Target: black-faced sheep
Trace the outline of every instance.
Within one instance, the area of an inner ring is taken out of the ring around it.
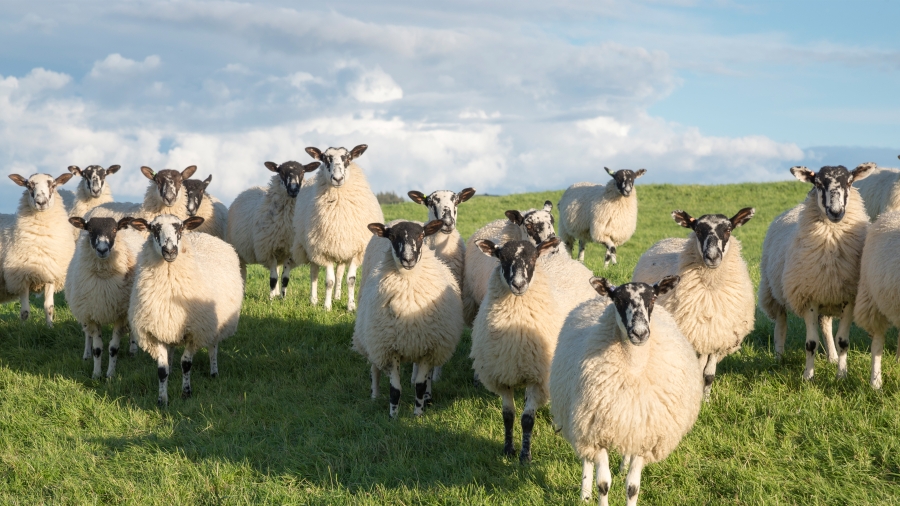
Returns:
[[[150,220],[161,214],[170,214],[183,219],[188,218],[186,196],[183,187],[183,182],[195,173],[198,167],[192,165],[180,172],[175,170],[167,169],[155,172],[150,167],[142,166],[141,173],[152,182],[148,186],[142,204],[122,202],[111,202],[97,206],[83,216],[87,220],[94,217],[109,217],[118,220],[128,216],[139,217]]]
[[[195,179],[187,179],[183,181],[186,203],[186,210],[188,217],[198,216],[204,218],[203,224],[194,231],[209,234],[224,240],[226,236],[228,209],[224,204],[205,191],[212,179],[212,174],[203,180]]]

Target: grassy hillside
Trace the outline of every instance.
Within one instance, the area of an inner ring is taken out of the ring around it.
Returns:
[[[379,400],[369,400],[368,365],[349,349],[354,319],[341,301],[332,314],[308,305],[308,269],[296,269],[286,301],[268,302],[267,273],[255,266],[251,276],[238,334],[222,344],[219,379],[210,379],[205,351],[195,358],[194,398],[179,399],[180,373],[172,372],[169,409],[156,409],[156,365],[146,354],[120,359],[114,380],[90,380],[92,364],[81,360],[84,340],[61,295],[57,296],[57,326],[46,330],[39,302],[30,322],[18,322],[18,303],[0,308],[0,504],[117,503],[145,504],[328,503],[578,504],[580,466],[567,442],[553,432],[548,409],[539,410],[533,445],[534,464],[525,466],[501,456],[503,430],[498,397],[472,386],[468,331],[435,390],[435,406],[420,419],[412,418],[413,391],[405,380],[399,420],[389,421],[386,380]],[[761,314],[743,349],[720,364],[711,402],[703,406],[696,426],[667,461],[644,468],[640,502],[646,504],[900,504],[900,401],[900,368],[889,358],[884,363],[885,387],[878,393],[868,388],[869,341],[858,328],[852,331],[848,380],[835,382],[835,367],[819,357],[814,382],[803,382],[802,321],[791,319],[785,364],[775,364],[772,349],[772,326]],[[711,212],[731,215],[743,206],[756,206],[756,217],[736,232],[756,282],[762,241],[770,219],[801,200],[809,187],[794,182],[719,186],[639,185],[640,215],[637,234],[619,250],[619,266],[603,270],[602,247],[588,246],[588,267],[618,283],[628,280],[640,253],[660,238],[687,235],[668,215],[676,207],[697,215]],[[557,203],[561,191],[497,197],[475,197],[460,208],[460,229],[465,236],[509,209],[537,208],[547,199]],[[409,203],[385,206],[386,218],[425,219],[425,207]],[[623,477],[614,473],[611,504],[624,504]],[[890,334],[888,350],[894,353],[895,333]]]

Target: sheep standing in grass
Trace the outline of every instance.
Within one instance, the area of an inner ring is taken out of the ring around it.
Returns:
[[[754,208],[744,208],[731,218],[719,214],[702,216],[696,219],[684,211],[673,211],[672,216],[678,224],[693,231],[688,239],[672,238],[659,241],[642,255],[631,278],[636,282],[650,283],[667,275],[679,275],[681,280],[676,288],[658,300],[675,319],[685,336],[700,356],[700,364],[704,374],[704,396],[708,401],[717,364],[723,357],[739,348],[743,340],[753,329],[755,317],[755,294],[747,266],[741,255],[741,243],[731,236],[732,231],[749,221],[755,213]]]
[[[295,208],[293,223],[294,235],[291,253],[294,265],[310,264],[311,291],[310,302],[315,306],[318,302],[318,275],[320,266],[325,266],[326,274],[325,310],[330,311],[332,307],[332,296],[335,289],[335,264],[350,263],[347,270],[348,310],[353,312],[356,307],[355,294],[356,272],[371,235],[367,228],[368,223],[384,223],[384,218],[380,205],[371,190],[361,168],[353,162],[366,151],[367,145],[359,145],[350,150],[330,147],[323,152],[312,146],[305,150],[322,164],[314,184],[302,187]]]
[[[245,283],[247,274],[246,268],[247,264],[262,264],[270,271],[270,300],[279,295],[278,282],[279,278],[278,267],[282,264],[280,296],[285,296],[292,266],[291,257],[291,249],[293,241],[293,228],[292,223],[296,201],[302,185],[305,173],[315,170],[320,165],[318,161],[304,166],[294,161],[289,161],[279,165],[273,162],[265,162],[265,166],[274,173],[267,188],[255,187],[246,190],[237,196],[229,209],[227,241],[234,246],[240,259],[241,273]]]
[[[150,167],[142,166],[141,173],[151,181],[148,187],[142,204],[122,202],[110,202],[96,207],[83,217],[87,220],[94,217],[109,217],[118,220],[128,216],[139,217],[150,220],[161,214],[171,214],[183,219],[188,218],[186,196],[183,187],[183,182],[195,173],[198,167],[192,165],[180,172],[175,170],[167,169],[155,172]]]
[[[432,398],[431,367],[441,365],[450,359],[458,343],[464,327],[459,288],[448,266],[436,257],[435,252],[423,243],[445,225],[441,220],[434,220],[423,226],[415,222],[399,221],[388,227],[380,223],[372,223],[368,227],[375,236],[372,241],[389,242],[388,248],[367,247],[361,279],[360,304],[353,335],[353,348],[367,358],[371,364],[372,384],[371,397],[377,398],[381,370],[390,370],[390,417],[397,417],[401,388],[399,367],[402,362],[415,362],[418,366],[415,380],[415,415],[419,416]]]
[[[94,355],[93,379],[101,376],[102,325],[113,324],[112,336],[109,346],[109,362],[106,375],[111,378],[115,372],[121,337],[127,330],[128,309],[137,255],[142,246],[143,236],[132,230],[126,230],[133,218],[127,217],[117,222],[111,218],[93,218],[87,221],[80,217],[72,217],[68,220],[76,229],[85,231],[77,244],[75,254],[69,266],[65,284],[66,301],[73,315],[81,324],[85,334],[85,359]],[[132,339],[130,353],[136,352],[136,343]]]
[[[440,220],[444,223],[439,234],[432,234],[426,241],[426,245],[432,248],[439,259],[445,262],[453,274],[459,287],[462,287],[465,258],[465,243],[456,227],[457,222],[458,206],[472,197],[476,192],[474,188],[466,188],[458,193],[450,191],[436,191],[427,196],[418,191],[409,191],[408,196],[414,202],[424,205],[428,208],[428,221]]]
[[[575,239],[579,242],[578,260],[583,263],[585,244],[591,241],[602,244],[607,248],[604,266],[608,266],[610,262],[617,264],[617,247],[628,241],[636,230],[637,220],[637,194],[633,182],[645,173],[645,168],[637,171],[623,170],[613,172],[608,168],[604,168],[613,179],[605,185],[590,183],[577,183],[571,186],[565,191],[558,204],[560,216],[559,235],[571,257]]]
[[[48,327],[53,327],[54,305],[54,293],[63,289],[69,264],[74,254],[75,246],[68,224],[66,211],[61,199],[56,194],[56,188],[73,177],[70,172],[54,178],[46,174],[34,174],[27,179],[17,174],[9,176],[15,183],[26,188],[20,200],[15,223],[11,230],[8,245],[3,254],[2,269],[7,293],[18,295],[21,303],[20,317],[24,321],[30,317],[30,292],[43,290],[45,318]]]
[[[522,439],[520,462],[531,462],[531,439],[536,410],[549,400],[548,386],[551,362],[556,346],[557,338],[565,316],[559,309],[552,286],[538,258],[550,252],[560,244],[558,238],[553,237],[535,246],[530,241],[514,240],[497,247],[491,240],[480,240],[475,244],[483,253],[498,258],[501,263],[491,272],[486,296],[482,302],[473,326],[471,356],[475,373],[487,389],[501,396],[505,434],[504,453],[508,456],[514,455],[513,428],[515,413],[514,388],[525,387],[525,404],[521,419]]]
[[[188,217],[199,216],[204,218],[204,223],[195,231],[206,233],[225,240],[227,226],[228,208],[217,199],[205,191],[212,179],[211,175],[204,180],[194,179],[183,179],[186,203],[186,212]]]
[[[869,226],[861,259],[858,291],[854,313],[854,319],[857,324],[869,333],[872,339],[871,352],[871,368],[870,385],[877,390],[882,387],[881,360],[884,348],[885,334],[891,326],[900,327],[900,210],[883,212],[874,223]],[[900,361],[900,346],[896,357]]]
[[[106,203],[113,202],[113,196],[105,180],[108,175],[114,174],[120,169],[120,165],[112,165],[106,169],[98,165],[91,165],[83,169],[73,165],[67,168],[74,176],[80,176],[81,180],[77,186],[74,200],[68,213],[69,217],[82,217],[93,208]],[[75,239],[79,238],[81,230],[76,227],[73,231]]]
[[[681,332],[677,324],[664,308],[654,306],[655,299],[678,286],[679,276],[668,276],[652,286],[644,283],[630,283],[615,287],[602,278],[592,278],[591,283],[598,293],[611,299],[612,305],[599,298],[585,303],[570,314],[561,330],[550,376],[551,411],[554,421],[583,463],[581,499],[591,499],[593,468],[597,464],[596,480],[600,505],[607,506],[610,483],[609,450],[614,449],[631,460],[626,480],[627,505],[637,504],[643,465],[665,459],[695,423],[699,412],[703,387],[700,370],[694,349]]]
[[[857,188],[863,200],[866,211],[871,221],[875,221],[882,212],[900,210],[900,170],[888,168],[877,169],[874,163],[862,164],[871,165],[873,169],[863,181],[856,181],[852,184]]]
[[[230,245],[212,235],[189,232],[202,225],[203,217],[192,217],[183,221],[176,216],[165,214],[157,217],[150,223],[143,219],[133,219],[131,225],[137,230],[150,232],[137,259],[137,269],[129,303],[128,316],[132,333],[139,345],[157,361],[159,382],[158,404],[165,407],[168,402],[168,379],[170,371],[169,351],[172,346],[184,344],[185,350],[180,362],[183,375],[182,398],[190,397],[192,393],[190,374],[194,355],[202,346],[209,349],[210,375],[215,378],[218,373],[217,356],[218,346],[221,341],[234,334],[237,328],[243,295],[238,256]]]
[[[759,306],[775,323],[774,340],[776,357],[783,357],[787,326],[787,309],[791,310],[806,322],[806,366],[802,378],[809,380],[813,378],[815,352],[819,338],[817,328],[820,316],[840,316],[840,323],[837,334],[837,352],[833,341],[826,332],[825,344],[829,361],[838,363],[837,378],[846,377],[850,326],[852,322],[859,278],[860,262],[868,221],[859,193],[851,184],[866,177],[872,168],[870,164],[862,164],[851,172],[842,166],[826,166],[816,173],[804,167],[793,167],[791,171],[797,179],[814,185],[804,202],[780,215],[771,223],[764,241],[760,269]]]

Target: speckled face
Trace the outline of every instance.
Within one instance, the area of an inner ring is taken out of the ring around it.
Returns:
[[[686,212],[681,210],[673,211],[672,216],[677,223],[694,231],[695,243],[707,267],[716,268],[720,265],[728,249],[732,231],[736,228],[741,226],[751,219],[755,213],[755,208],[744,208],[730,219],[720,214],[708,214],[695,219]]]
[[[306,150],[311,156],[322,163],[321,168],[328,177],[331,184],[335,187],[340,187],[346,184],[349,173],[348,167],[352,161],[362,155],[367,148],[367,145],[358,145],[349,151],[345,148],[341,147],[338,148],[330,147],[323,152],[314,147],[308,147]]]
[[[634,345],[644,345],[650,338],[650,320],[657,297],[675,288],[680,280],[679,276],[668,276],[655,285],[649,285],[645,283],[627,283],[617,287],[608,283],[604,278],[591,278],[590,282],[597,292],[610,298],[616,309],[616,321],[621,333]]]
[[[17,184],[26,188],[30,197],[28,201],[30,207],[37,211],[47,211],[51,206],[56,193],[56,187],[68,181],[73,176],[68,172],[55,179],[46,174],[34,174],[27,179],[17,174],[12,174],[8,177]]]
[[[409,192],[409,197],[416,202],[426,205],[429,211],[429,220],[441,220],[443,224],[441,232],[447,234],[451,233],[455,230],[457,221],[458,205],[470,198],[476,191],[471,188],[467,188],[458,193],[448,190],[436,191],[432,193],[427,197],[423,199],[420,192]]]
[[[527,212],[523,215],[523,221],[522,226],[532,241],[536,244],[542,242],[555,235],[554,220],[552,213],[552,202],[546,201],[544,207],[540,210],[535,210]]]
[[[826,213],[828,219],[834,222],[840,222],[844,216],[850,185],[850,173],[844,166],[825,166],[816,174],[814,183],[817,194],[817,202],[821,210]]]
[[[156,251],[168,262],[172,262],[177,258],[179,245],[181,240],[184,229],[182,221],[175,216],[166,214],[158,216],[149,224],[149,229]]]
[[[80,175],[82,179],[80,183],[94,198],[99,197],[105,184],[105,179],[107,175],[114,174],[120,169],[120,165],[113,165],[106,169],[98,165],[90,165],[84,169],[80,169],[76,166],[70,166],[69,171],[76,175]]]
[[[637,170],[637,172],[625,169],[614,172],[607,168],[606,169],[607,173],[615,180],[616,187],[622,196],[627,197],[632,193],[635,179],[642,176],[647,171],[644,169]]]
[[[156,183],[160,197],[165,205],[169,207],[175,204],[183,185],[183,181],[190,178],[198,168],[192,165],[180,172],[175,170],[167,169],[155,172],[149,167],[145,166],[141,167],[141,172],[149,179]]]
[[[190,179],[183,180],[183,187],[185,192],[187,212],[189,216],[194,216],[198,211],[204,197],[206,189],[211,181],[212,177],[211,174],[206,180]]]
[[[500,272],[513,295],[520,296],[526,293],[533,277],[537,258],[543,254],[554,250],[559,244],[558,238],[554,237],[536,246],[529,241],[510,241],[499,247],[489,240],[482,240],[476,241],[476,245],[486,254],[496,257],[500,262]]]

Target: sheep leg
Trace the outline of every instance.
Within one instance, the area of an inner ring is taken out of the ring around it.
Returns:
[[[167,386],[170,369],[170,362],[169,358],[170,350],[166,344],[162,343],[157,343],[156,348],[158,371],[159,384],[158,405],[160,407],[166,407],[168,403],[168,397]]]
[[[414,388],[415,387],[416,379],[418,375],[418,363],[413,363],[411,378],[411,384]]]
[[[584,263],[585,251],[585,241],[583,240],[579,240],[579,245],[578,256],[577,258],[579,262]]]
[[[92,345],[92,341],[90,333],[88,331],[86,324],[82,323],[82,329],[85,336],[85,345],[83,357],[83,360],[88,360],[92,355],[91,351]]]
[[[609,456],[607,448],[601,448],[599,454],[599,459],[597,469],[596,480],[599,496],[599,506],[608,506],[608,494],[612,478],[609,463]]]
[[[805,313],[804,317],[806,328],[806,341],[805,345],[806,351],[806,364],[802,379],[811,380],[814,375],[814,361],[817,344],[819,340],[818,331],[818,308],[814,307],[810,307]]]
[[[435,368],[433,368],[429,373],[426,380],[426,390],[424,398],[424,403],[426,407],[433,405],[433,394],[432,389],[433,383],[433,379]]]
[[[394,418],[398,417],[399,402],[401,393],[401,389],[399,368],[399,364],[397,360],[393,360],[391,365],[390,376],[390,384],[389,417]]]
[[[829,363],[837,363],[838,359],[838,354],[835,345],[835,340],[833,336],[833,332],[832,317],[821,315],[819,317],[819,325],[821,329],[822,336],[826,349],[826,353]]]
[[[503,451],[506,456],[510,457],[515,455],[515,449],[513,443],[513,427],[515,415],[515,402],[512,388],[507,388],[500,392],[502,403],[502,413],[504,425],[504,447]]]
[[[594,463],[587,459],[583,459],[583,465],[581,481],[581,500],[586,501],[591,500],[594,477]]]
[[[88,322],[87,327],[92,339],[92,352],[94,365],[93,369],[92,378],[97,380],[101,375],[102,348],[103,344],[102,340],[101,327],[94,322]]]
[[[324,306],[325,311],[331,311],[332,307],[333,293],[335,282],[335,274],[334,263],[330,262],[325,265],[326,273],[326,288]]]
[[[246,290],[247,278],[247,266],[246,262],[242,259],[239,259],[240,271],[242,277],[244,290]]]
[[[442,370],[442,366],[438,366],[433,368],[430,380],[435,382],[439,381],[441,374]]]
[[[356,307],[355,296],[355,288],[357,269],[357,263],[356,258],[350,261],[347,273],[347,281],[348,303],[348,311],[355,311]]]
[[[216,378],[218,375],[218,363],[217,359],[218,349],[218,342],[208,348],[208,353],[210,364],[210,374],[211,378]]]
[[[522,433],[522,446],[520,454],[520,463],[524,464],[532,462],[531,447],[531,442],[533,429],[535,422],[535,416],[537,407],[535,399],[538,398],[536,385],[530,385],[526,387],[525,402],[521,419]]]
[[[336,270],[336,279],[334,297],[335,300],[340,300],[342,293],[342,282],[346,268],[346,264],[341,263],[337,265]]]
[[[626,482],[627,506],[636,506],[640,487],[641,474],[644,462],[642,456],[636,455],[632,457],[629,471],[626,477]]]
[[[270,290],[269,299],[272,300],[276,298],[279,294],[278,285],[279,278],[278,267],[278,263],[273,259],[271,259],[266,267],[269,269],[270,273],[269,281],[270,283]]]
[[[191,377],[191,370],[193,357],[197,350],[197,348],[191,344],[188,344],[185,348],[185,350],[181,358],[181,367],[183,375],[182,394],[182,399],[187,399],[192,396]]]
[[[873,389],[880,389],[882,385],[881,361],[885,342],[885,336],[883,332],[874,334],[872,337],[871,352],[871,367],[870,384]]]
[[[845,305],[842,311],[836,337],[837,351],[837,379],[844,379],[847,375],[847,358],[849,346],[849,339],[850,329],[852,322],[854,308],[855,304],[851,302]]]
[[[622,455],[622,457],[619,468],[619,474],[624,474],[629,466],[631,461],[633,458],[633,456],[626,455]]]
[[[774,341],[776,360],[780,362],[783,358],[786,340],[787,324],[787,313],[782,309],[775,319],[774,332]]]
[[[318,265],[310,262],[310,283],[311,289],[310,298],[310,302],[312,306],[316,306],[318,302],[318,278],[320,269]]]
[[[55,310],[54,305],[54,291],[55,285],[52,283],[48,283],[44,285],[44,297],[43,306],[45,313],[45,318],[46,324],[49,328],[53,328],[53,322]]]
[[[290,277],[290,273],[293,266],[291,259],[289,259],[284,262],[282,270],[281,279],[281,291],[280,293],[282,298],[286,298],[286,289],[289,283]]]
[[[30,316],[30,291],[26,290],[24,293],[20,294],[20,319],[23,321],[27,321]]]
[[[711,386],[714,380],[718,358],[716,354],[702,355],[707,359],[703,369],[704,383],[704,401],[709,402],[711,390]]]
[[[427,389],[427,382],[430,371],[430,365],[424,362],[420,364],[417,372],[417,376],[415,380],[415,401],[414,416],[420,416],[423,414],[425,406],[425,397]]]
[[[371,398],[376,399],[378,395],[379,389],[381,371],[375,364],[371,364]]]
[[[114,376],[120,344],[122,334],[124,334],[128,324],[124,318],[115,322],[109,347],[109,362],[106,375],[109,378]]]
[[[135,336],[126,319],[125,326],[125,331],[127,331],[129,335],[129,342],[130,340],[129,349],[129,355],[133,356],[137,353],[138,349],[138,345]]]

